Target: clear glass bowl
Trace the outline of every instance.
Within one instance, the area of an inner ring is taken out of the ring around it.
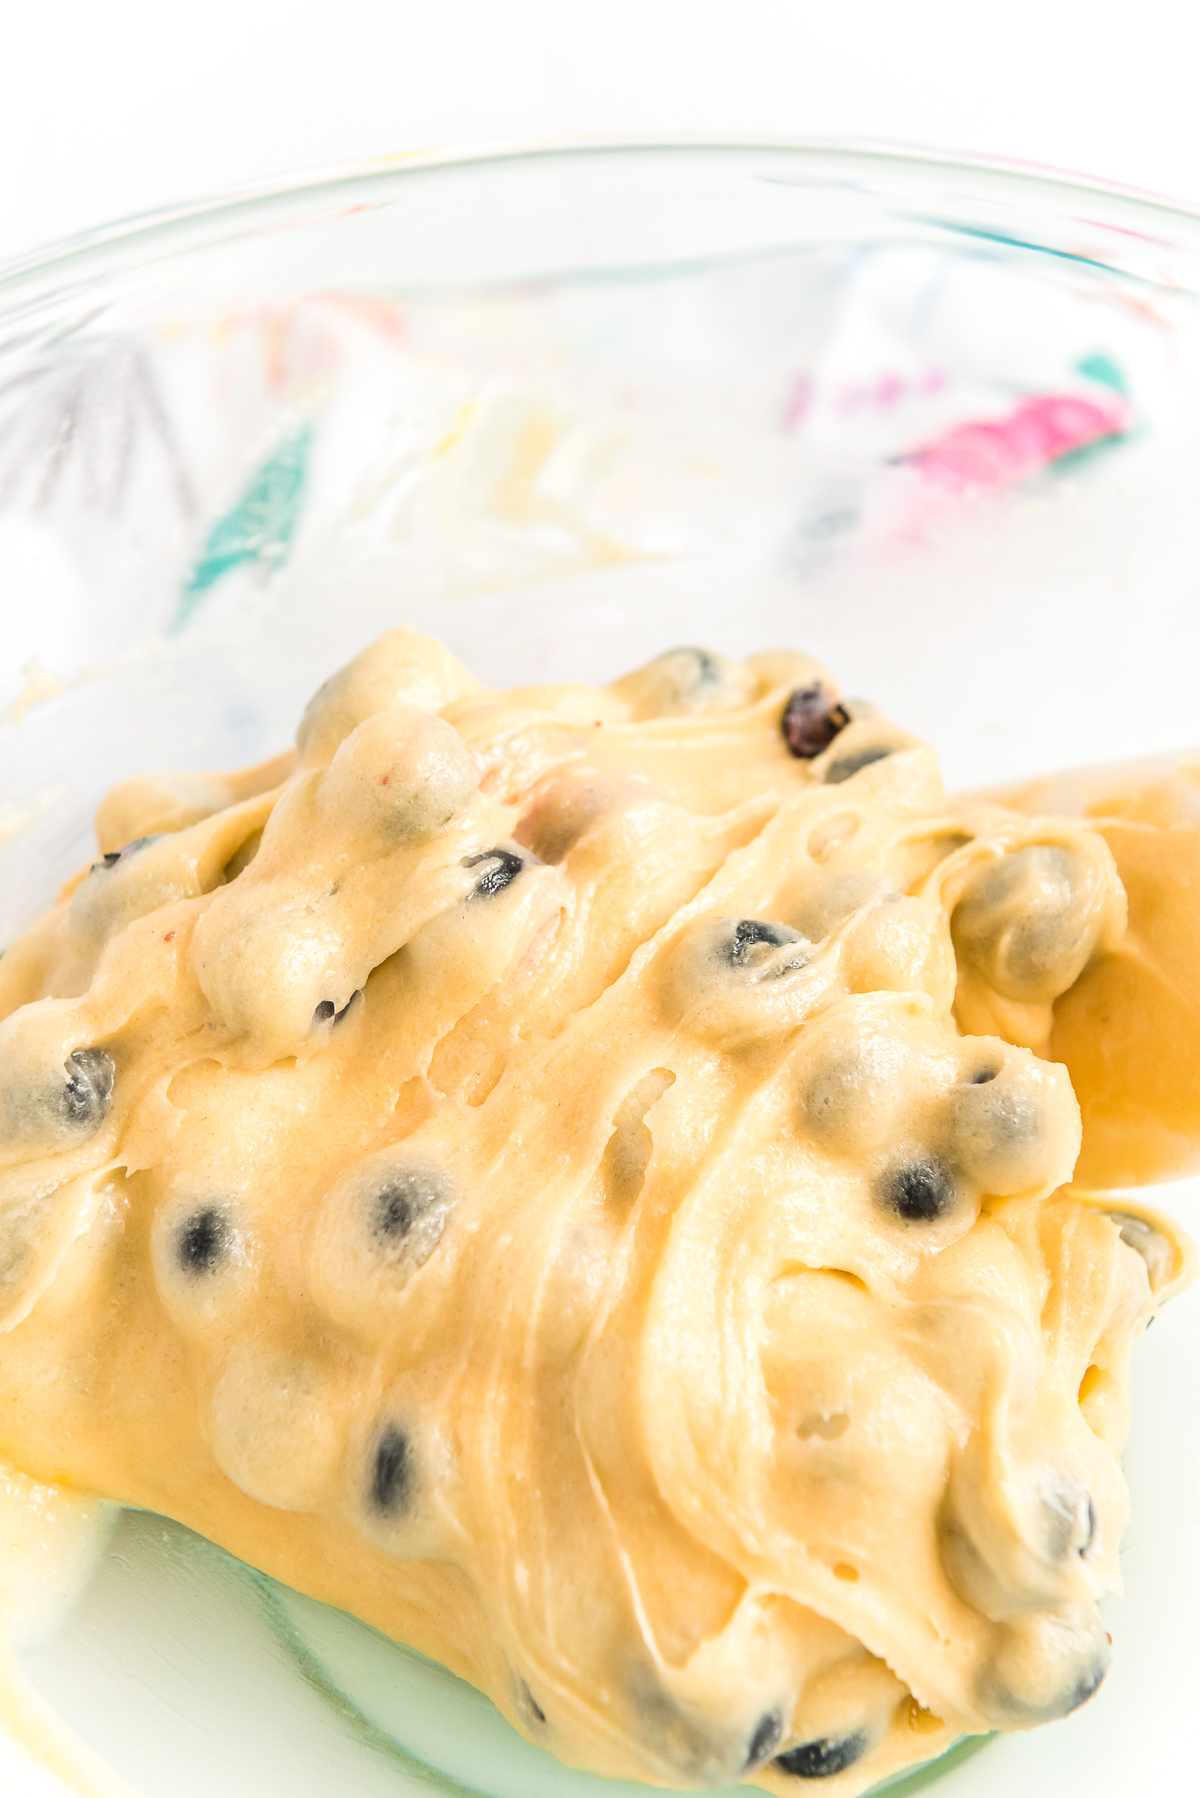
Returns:
[[[115,227],[0,271],[0,941],[23,927],[92,851],[90,815],[106,787],[138,769],[245,764],[285,745],[306,696],[332,667],[399,620],[433,631],[488,682],[608,677],[677,642],[701,642],[735,654],[779,642],[802,646],[942,750],[950,782],[963,786],[1192,744],[1200,665],[1200,569],[1193,490],[1200,461],[1200,219],[1148,199],[1013,169],[868,148],[689,144],[585,147],[413,159],[335,173]],[[80,1735],[148,1798],[207,1793],[218,1774],[230,1797],[442,1789],[549,1798],[607,1791],[522,1744],[475,1693],[347,1620],[270,1586],[159,1520],[129,1517],[85,1598],[25,1664]],[[1191,1621],[1200,1605],[1200,1336],[1185,1303],[1139,1351],[1127,1599],[1112,1606],[1117,1665],[1098,1698],[1067,1722],[933,1770],[953,1796],[1191,1790]],[[14,1761],[6,1791],[57,1790]],[[1195,1223],[1192,1185],[1164,1196]]]

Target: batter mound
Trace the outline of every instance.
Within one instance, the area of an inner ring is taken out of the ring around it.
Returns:
[[[110,793],[97,818],[102,855],[0,966],[0,1453],[27,1473],[172,1515],[274,1576],[422,1649],[485,1690],[520,1731],[578,1767],[677,1787],[752,1780],[782,1794],[816,1778],[849,1795],[971,1732],[1029,1727],[1072,1711],[1103,1679],[1110,1651],[1095,1599],[1118,1588],[1130,1346],[1153,1314],[1192,1274],[1192,1249],[1167,1218],[1069,1185],[1082,1135],[1064,1053],[1120,1060],[1136,978],[1078,1020],[1087,992],[1125,966],[1126,900],[1111,838],[1093,822],[944,797],[934,754],[790,652],[731,661],[682,649],[609,686],[485,691],[439,646],[403,629],[386,635],[321,689],[302,718],[296,753],[234,777],[146,776]]]

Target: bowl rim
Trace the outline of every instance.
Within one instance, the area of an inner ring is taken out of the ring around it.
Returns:
[[[853,191],[889,176],[906,175],[916,188],[942,180],[970,186],[953,194],[955,201],[1032,201],[1040,212],[1200,258],[1200,206],[1107,179],[1034,162],[904,141],[852,136],[801,136],[671,132],[667,133],[601,134],[471,143],[302,167],[229,185],[204,195],[121,216],[0,260],[0,316],[56,287],[60,279],[150,261],[160,254],[199,248],[249,234],[256,224],[284,223],[310,208],[332,204],[344,211],[381,207],[411,178],[444,172],[580,159],[599,162],[633,154],[665,159],[678,154],[721,156],[780,155],[796,161],[798,174]]]

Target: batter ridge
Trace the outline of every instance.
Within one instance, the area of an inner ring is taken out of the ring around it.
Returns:
[[[945,795],[933,752],[790,651],[732,660],[682,648],[608,686],[485,690],[436,643],[396,629],[325,684],[303,715],[295,751],[235,776],[146,775],[113,790],[97,814],[100,857],[0,962],[0,1452],[26,1475],[172,1515],[266,1572],[431,1654],[487,1692],[518,1730],[575,1766],[678,1788],[750,1780],[783,1794],[814,1778],[852,1795],[970,1732],[1029,1728],[1075,1709],[1104,1678],[1110,1647],[1095,1601],[1119,1587],[1131,1343],[1193,1273],[1193,1248],[1172,1221],[1111,1186],[1175,1164],[1200,1134],[1200,1095],[1160,1092],[1160,1065],[1127,1053],[1168,1005],[1176,1048],[1191,1026],[1200,949],[1146,899],[1200,835],[1143,786],[1086,814]],[[1082,1141],[1090,1187],[1070,1184]]]

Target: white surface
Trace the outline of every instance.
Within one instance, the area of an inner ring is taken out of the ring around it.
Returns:
[[[688,130],[756,136],[864,135],[917,141],[1058,165],[1200,201],[1200,135],[1195,126],[1195,53],[1200,15],[1183,0],[982,0],[447,0],[110,0],[43,0],[4,8],[0,92],[0,255],[124,214],[288,168],[491,139]]]

